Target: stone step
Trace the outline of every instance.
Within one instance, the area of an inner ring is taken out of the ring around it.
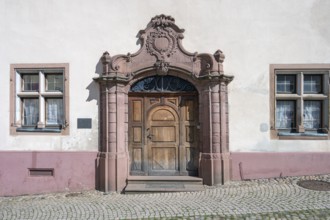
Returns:
[[[126,195],[127,194],[148,193],[155,193],[176,192],[184,192],[203,191],[204,187],[202,183],[202,179],[197,177],[183,176],[130,176],[127,181],[127,185],[124,191]]]

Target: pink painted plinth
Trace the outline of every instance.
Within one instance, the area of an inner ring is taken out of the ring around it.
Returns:
[[[290,152],[285,153],[283,152],[279,153],[267,152],[269,153],[249,152],[241,152],[237,153],[233,152],[231,153],[232,165],[232,180],[253,179],[268,178],[275,177],[311,175],[322,174],[330,174],[330,152]]]
[[[29,194],[37,194],[53,192],[78,191],[95,189],[95,176],[97,152],[42,152],[20,151],[0,151],[0,196],[11,196]],[[39,168],[37,169],[47,168],[54,169],[54,176],[29,176],[29,168]]]

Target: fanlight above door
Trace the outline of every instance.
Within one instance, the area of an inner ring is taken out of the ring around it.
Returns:
[[[191,92],[196,91],[196,88],[189,82],[185,80],[178,77],[168,75],[164,76],[154,75],[156,76],[152,76],[144,78],[135,83],[131,86],[131,92]]]

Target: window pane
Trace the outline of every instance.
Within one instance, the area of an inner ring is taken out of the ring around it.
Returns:
[[[276,104],[276,128],[283,129],[291,129],[295,127],[295,101],[277,101]]]
[[[314,93],[312,94],[318,93],[322,93],[322,76],[320,75],[304,75],[304,93]]]
[[[321,128],[321,124],[322,102],[320,101],[304,101],[304,127],[307,129],[316,129]]]
[[[46,77],[46,83],[47,81],[46,90],[49,91],[59,91],[63,92],[63,75],[59,74],[47,74]]]
[[[64,114],[63,105],[63,99],[56,98],[58,99],[47,99],[46,102],[46,125],[59,125],[63,124],[63,118]]]
[[[277,88],[277,93],[296,93],[296,75],[286,75],[278,74],[277,77],[277,82],[276,80]]]
[[[39,100],[37,99],[23,99],[23,125],[28,126],[36,126],[39,120]]]
[[[21,76],[23,76],[23,91],[39,91],[39,75],[37,74],[26,74]]]

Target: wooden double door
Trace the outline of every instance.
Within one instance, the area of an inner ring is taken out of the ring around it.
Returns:
[[[198,113],[198,99],[196,94],[149,94],[131,93],[129,96],[129,132],[130,175],[152,175],[156,176],[169,175],[185,175],[198,176],[198,161],[199,153],[198,144],[199,140]]]

